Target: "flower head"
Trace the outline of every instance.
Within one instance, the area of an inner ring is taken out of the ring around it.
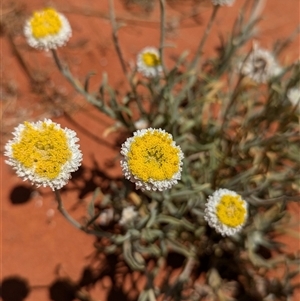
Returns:
[[[161,60],[160,59],[159,52],[156,48],[152,47],[146,47],[138,54],[137,59],[137,70],[147,77],[154,77],[158,75],[162,72]]]
[[[134,136],[126,140],[121,149],[121,153],[124,157],[121,161],[121,165],[124,176],[129,180],[135,184],[137,189],[145,190],[162,191],[170,188],[180,180],[181,176],[183,154],[180,147],[175,144],[171,135],[163,130],[159,129],[148,128],[134,132]]]
[[[228,6],[232,6],[235,1],[236,0],[211,0],[213,4],[213,5]]]
[[[217,232],[218,232],[224,236],[231,236],[240,231],[245,223],[248,215],[247,211],[248,207],[246,202],[236,192],[225,189],[219,189],[212,194],[208,199],[206,205],[204,218],[208,222],[209,226],[215,228]]]
[[[247,76],[257,83],[265,83],[271,78],[280,74],[281,70],[273,55],[268,51],[260,48],[256,45],[254,45],[253,49],[247,58],[246,61],[241,64],[240,72],[245,76]]]
[[[59,124],[55,123],[48,119],[34,123],[26,122],[16,127],[13,134],[14,138],[5,144],[5,156],[9,157],[6,163],[12,166],[16,171],[17,175],[25,180],[29,180],[33,184],[44,187],[49,186],[52,190],[59,189],[65,185],[71,177],[70,173],[76,171],[81,164],[82,158],[82,154],[77,143],[78,139],[75,132],[67,128],[62,129]]]
[[[296,87],[288,90],[287,95],[288,100],[290,101],[293,106],[297,106],[297,112],[300,112],[300,87]]]
[[[121,218],[119,222],[120,225],[125,225],[132,222],[137,216],[138,214],[138,212],[136,211],[134,206],[129,206],[123,209]]]
[[[72,31],[69,23],[65,16],[57,12],[52,8],[46,8],[42,10],[34,12],[31,18],[26,21],[24,28],[24,34],[26,38],[29,45],[34,48],[41,49],[48,51],[50,49],[55,49],[64,45],[68,41],[72,34]]]

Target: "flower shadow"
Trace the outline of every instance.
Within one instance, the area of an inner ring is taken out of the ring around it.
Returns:
[[[20,205],[30,201],[30,200],[33,190],[31,186],[20,185],[15,187],[14,187],[9,196],[10,202],[15,205]]]
[[[0,291],[0,295],[3,301],[23,301],[28,295],[30,291],[30,288],[26,279],[22,278],[18,276],[9,276],[11,277],[4,278],[1,284]]]
[[[49,290],[49,296],[52,301],[71,301],[75,299],[76,297],[76,285],[73,283],[68,279],[57,279],[50,285]]]

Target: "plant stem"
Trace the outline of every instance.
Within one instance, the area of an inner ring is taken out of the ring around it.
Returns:
[[[208,23],[204,33],[200,42],[195,56],[189,68],[189,70],[193,69],[197,69],[200,62],[200,58],[202,54],[202,50],[207,39],[211,29],[216,16],[219,8],[221,6],[217,5],[215,5],[211,17]]]
[[[175,282],[169,289],[166,293],[164,301],[169,300],[168,297],[176,296],[177,297],[181,297],[180,293],[181,294],[183,290],[183,285],[189,280],[194,267],[197,262],[195,258],[193,257],[188,257],[185,265],[184,268],[179,276]],[[183,300],[181,299],[174,299],[177,300]]]
[[[101,230],[93,230],[87,229],[87,226],[84,226],[82,225],[78,222],[71,216],[69,214],[64,207],[60,193],[60,191],[56,189],[54,191],[58,205],[57,209],[74,227],[88,234],[94,235],[98,237],[105,237],[112,238],[113,240],[113,235],[111,235],[111,234]]]
[[[230,110],[234,104],[238,96],[241,91],[240,90],[241,83],[244,77],[243,75],[240,75],[236,84],[235,88],[231,97],[229,103],[226,108],[224,113],[221,128],[223,134],[224,132],[225,126],[228,120],[227,115],[228,115]]]
[[[161,63],[165,77],[166,77],[167,72],[168,72],[164,62],[164,47],[165,33],[165,0],[160,0],[160,44],[159,51]]]
[[[80,230],[84,230],[83,226],[70,216],[68,212],[65,210],[59,190],[55,189],[54,191],[58,205],[57,209],[70,223],[78,229]]]
[[[84,96],[87,100],[89,102],[99,108],[102,112],[106,114],[112,118],[114,118],[115,117],[111,115],[111,112],[107,110],[103,103],[98,100],[90,94],[85,91],[83,87],[78,80],[74,78],[69,69],[66,65],[63,65],[58,57],[56,50],[52,49],[51,51],[53,55],[54,60],[59,70],[75,89],[77,91]]]
[[[189,257],[182,272],[181,273],[178,279],[178,281],[184,282],[188,280],[189,279],[195,265],[197,261],[193,257]]]
[[[91,94],[86,91],[79,81],[75,78],[74,78],[69,69],[66,65],[63,65],[58,57],[56,50],[52,49],[52,52],[54,60],[57,66],[60,71],[64,76],[71,84],[75,89],[77,91],[85,97],[88,102],[95,106],[102,112],[114,120],[119,119],[119,120],[125,127],[129,126],[127,121],[124,118],[122,114],[119,110],[117,112],[113,110],[109,107],[105,105],[104,101],[100,99],[98,99]],[[115,96],[111,95],[112,99]]]
[[[110,21],[112,26],[113,33],[112,33],[114,45],[120,61],[122,68],[123,72],[128,79],[128,75],[126,66],[122,52],[120,46],[117,33],[118,29],[118,27],[116,21],[114,8],[114,4],[113,0],[109,0],[109,1]]]

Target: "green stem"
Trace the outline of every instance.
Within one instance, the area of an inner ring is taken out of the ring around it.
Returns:
[[[57,209],[70,223],[78,229],[84,231],[84,230],[83,226],[74,219],[73,218],[73,217],[69,215],[69,213],[65,210],[59,190],[55,189],[54,191],[58,205]]]
[[[113,0],[109,0],[110,22],[111,21],[113,32],[112,37],[113,35],[113,40],[115,48],[119,58],[122,68],[123,72],[128,79],[128,75],[126,66],[125,62],[120,46],[117,33],[118,29],[116,21],[114,8],[114,4]]]
[[[196,259],[193,257],[188,257],[184,267],[181,273],[175,282],[168,290],[166,293],[166,300],[170,298],[167,297],[174,297],[174,296],[178,297],[180,296],[181,298],[181,292],[182,294],[184,284],[191,278],[191,275],[194,268],[197,263]],[[178,300],[182,300],[180,299],[175,299]]]
[[[53,55],[54,60],[59,70],[75,89],[77,91],[84,96],[87,100],[87,101],[96,106],[103,112],[109,116],[113,118],[114,118],[109,111],[106,110],[101,101],[98,100],[90,94],[85,91],[84,88],[77,79],[74,78],[69,69],[67,66],[62,64],[59,58],[55,49],[52,49],[51,51]]]
[[[85,97],[86,100],[90,103],[95,106],[102,112],[111,118],[115,120],[117,119],[116,112],[115,112],[109,107],[105,105],[104,101],[100,100],[96,98],[91,94],[88,93],[77,79],[73,77],[73,76],[69,69],[66,65],[63,65],[58,57],[56,50],[52,49],[52,52],[54,60],[59,70],[63,75],[71,84],[75,89],[78,92]],[[119,117],[119,121],[124,124],[125,127],[129,126],[128,125],[127,121],[121,116],[120,117],[121,112],[118,117]]]
[[[165,77],[166,77],[167,73],[168,72],[164,62],[164,50],[165,44],[164,46],[165,34],[165,0],[160,0],[160,46],[159,50],[161,63]]]
[[[193,69],[197,69],[200,62],[200,56],[201,58],[203,48],[205,43],[207,39],[213,24],[217,14],[218,10],[220,6],[219,5],[215,5],[210,19],[205,30],[204,35],[203,35],[198,47],[196,54],[189,68],[189,70]]]
[[[223,134],[225,129],[228,121],[228,117],[227,115],[229,114],[230,110],[233,106],[235,102],[236,101],[238,96],[241,91],[240,90],[240,86],[242,81],[244,77],[243,75],[240,75],[238,79],[237,83],[234,90],[229,102],[228,106],[226,108],[224,113],[221,128]]]
[[[111,234],[101,230],[93,230],[87,229],[87,226],[84,226],[82,225],[78,222],[68,213],[64,207],[62,200],[61,195],[59,190],[55,189],[54,191],[58,205],[57,209],[66,219],[69,222],[76,228],[88,234],[94,235],[98,237],[102,237],[113,238],[113,234],[112,236]]]
[[[197,262],[195,258],[193,257],[189,257],[182,272],[181,273],[178,278],[178,281],[186,282],[187,281],[190,279],[190,276],[193,270],[193,269]]]

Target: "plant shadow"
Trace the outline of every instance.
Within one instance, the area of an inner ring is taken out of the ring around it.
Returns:
[[[120,261],[119,257],[115,255],[107,255],[97,262],[97,267],[86,266],[82,271],[79,280],[75,280],[65,276],[62,277],[59,275],[48,285],[41,287],[28,284],[30,283],[24,278],[17,275],[4,278],[0,285],[0,295],[3,301],[25,301],[31,291],[38,289],[44,289],[48,292],[49,300],[54,301],[73,301],[77,300],[84,301],[90,301],[95,300],[92,298],[93,288],[97,287],[97,294],[100,288],[101,299],[105,294],[107,298],[101,300],[113,301],[117,300],[122,301],[136,301],[140,290],[136,286],[136,279],[133,279],[132,274],[124,262]],[[110,285],[107,285],[107,278],[109,278]],[[124,279],[126,278],[126,285],[124,285]]]

